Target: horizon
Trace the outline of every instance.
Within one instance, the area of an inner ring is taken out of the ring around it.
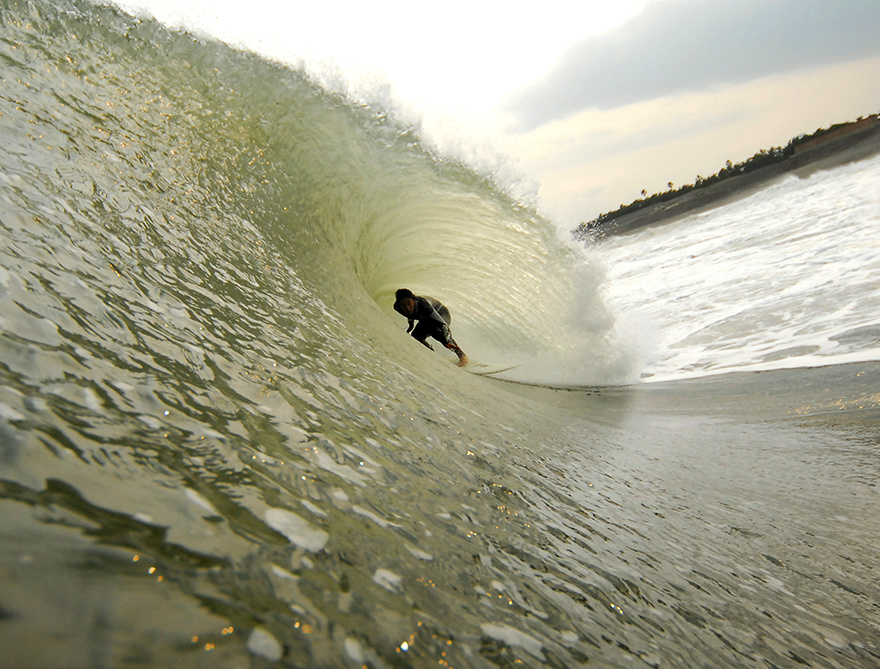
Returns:
[[[692,181],[676,184],[672,181],[667,182],[667,189],[648,194],[644,188],[640,193],[642,196],[608,211],[598,213],[591,219],[585,219],[577,224],[576,229],[578,230],[590,224],[601,223],[600,219],[611,221],[615,219],[614,215],[624,209],[628,209],[638,202],[650,200],[669,193],[678,193],[710,186],[709,182],[714,177],[721,175],[730,164],[737,167],[747,164],[762,153],[770,153],[778,149],[783,149],[803,138],[814,138],[808,143],[817,142],[834,141],[835,137],[824,138],[824,133],[834,128],[840,129],[873,119],[875,123],[880,123],[880,112],[875,112],[847,121],[841,121],[818,128],[811,132],[800,133],[790,138],[786,143],[763,148],[751,156],[741,161],[726,161],[724,166],[705,176],[698,174]],[[760,170],[771,165],[764,165],[755,169]],[[734,174],[724,178],[734,178],[739,175]],[[779,161],[784,163],[791,155]]]

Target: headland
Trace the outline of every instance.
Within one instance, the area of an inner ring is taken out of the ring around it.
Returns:
[[[581,223],[574,231],[575,237],[586,240],[600,240],[606,236],[626,234],[646,226],[671,221],[745,197],[767,186],[771,181],[790,174],[803,178],[817,171],[869,158],[880,153],[880,117],[876,114],[848,123],[844,123],[794,138],[786,146],[761,151],[743,163],[733,164],[729,161],[722,170],[708,178],[698,177],[694,184],[644,197],[618,209],[601,215],[591,221]]]

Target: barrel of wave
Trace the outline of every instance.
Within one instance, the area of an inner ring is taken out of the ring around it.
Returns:
[[[367,289],[392,322],[405,327],[405,319],[392,310],[395,290],[403,287],[440,300],[451,310],[453,336],[474,362],[513,368],[503,376],[512,380],[545,385],[575,386],[616,384],[630,382],[636,374],[636,360],[614,316],[601,297],[604,273],[599,262],[579,249],[566,245],[549,225],[532,215],[503,208],[489,197],[439,197],[435,195],[394,209],[379,223],[381,243],[372,245]]]

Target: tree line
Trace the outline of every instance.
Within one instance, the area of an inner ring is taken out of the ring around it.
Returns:
[[[579,223],[576,233],[592,231],[617,218],[644,208],[672,200],[689,192],[707,187],[733,177],[746,174],[786,160],[795,154],[798,148],[824,138],[831,139],[830,135],[834,135],[863,125],[867,122],[877,122],[878,114],[866,118],[860,117],[858,121],[833,125],[827,128],[820,128],[811,134],[803,134],[791,139],[786,146],[761,150],[746,160],[735,164],[728,160],[723,168],[709,177],[697,175],[693,184],[688,184],[675,188],[672,182],[668,182],[668,190],[648,196],[646,190],[641,191],[642,198],[635,200],[627,205],[622,204],[618,209],[601,214],[591,221]]]

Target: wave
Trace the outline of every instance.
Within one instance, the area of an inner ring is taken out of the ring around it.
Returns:
[[[880,325],[874,305],[880,300],[880,284],[874,279],[872,250],[877,244],[875,184],[880,174],[880,160],[874,157],[802,178],[789,176],[744,199],[721,208],[684,218],[672,225],[647,228],[630,237],[611,240],[603,246],[603,257],[611,268],[606,299],[629,318],[628,330],[642,332],[645,363],[642,374],[651,380],[692,378],[706,375],[871,361],[880,358],[876,333]]]
[[[445,352],[430,353],[407,336],[389,301],[401,284],[447,302],[458,341],[478,361],[518,363],[519,379],[551,386],[620,383],[633,373],[626,332],[607,302],[615,268],[559,238],[553,227],[489,177],[429,149],[410,125],[318,86],[305,72],[104,7],[63,0],[5,3],[0,11],[0,228],[0,570],[11,575],[0,595],[0,645],[17,666],[104,666],[139,661],[165,666],[273,661],[300,666],[494,666],[541,662],[558,666],[688,663],[718,667],[808,662],[865,663],[874,626],[864,602],[872,578],[873,496],[877,365],[796,375],[566,391],[495,382],[464,373]],[[787,415],[815,421],[810,431]]]
[[[56,117],[57,151],[75,151],[107,171],[98,175],[79,175],[71,163],[64,167],[67,182],[91,190],[94,206],[125,216],[134,207],[164,214],[164,222],[216,238],[238,234],[228,229],[246,225],[265,238],[278,257],[330,303],[370,299],[380,308],[366,319],[395,319],[389,308],[394,290],[402,286],[440,298],[454,311],[456,337],[476,359],[519,365],[518,378],[541,384],[619,383],[633,374],[633,366],[614,328],[614,317],[600,298],[602,275],[600,265],[560,239],[554,227],[485,176],[424,146],[413,127],[400,124],[380,110],[325,91],[304,72],[180,32],[166,32],[151,22],[70,2],[59,11],[85,19],[88,31],[47,17],[40,31],[59,42],[52,52],[77,54],[54,75],[70,81],[33,81],[34,86],[66,89],[41,112]]]

